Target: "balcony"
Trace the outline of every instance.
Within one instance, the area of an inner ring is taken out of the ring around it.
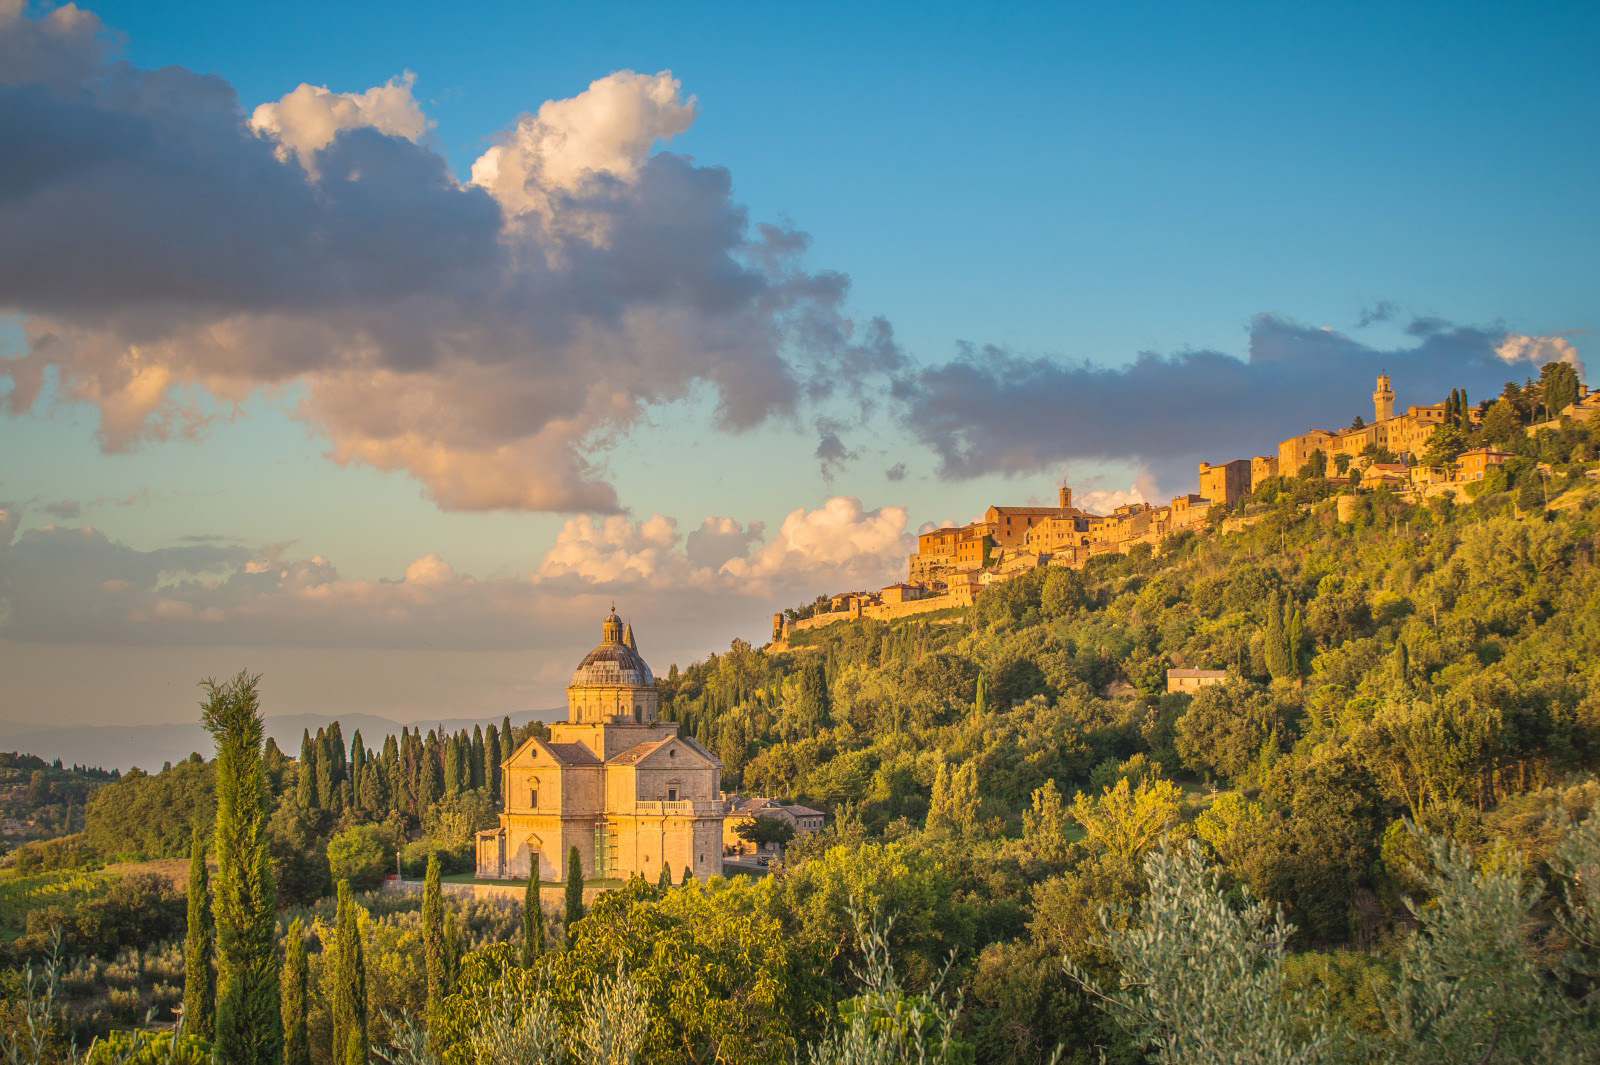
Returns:
[[[715,800],[678,800],[674,801],[639,801],[635,803],[634,812],[636,816],[722,816],[722,804]]]

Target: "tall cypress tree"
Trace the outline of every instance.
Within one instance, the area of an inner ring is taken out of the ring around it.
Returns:
[[[286,946],[281,991],[281,1013],[284,1036],[284,1065],[312,1065],[307,1023],[308,1001],[308,960],[304,929],[301,919],[296,918],[289,928]]]
[[[472,737],[470,751],[470,766],[471,788],[483,788],[486,782],[486,748],[485,739],[482,728],[475,724]]]
[[[366,754],[359,729],[353,733],[351,742],[348,766],[348,773],[351,785],[351,790],[359,804],[362,793],[362,786],[366,760]]]
[[[664,857],[663,859],[658,877],[657,885],[658,889],[664,893],[671,888],[672,884],[670,868]]]
[[[443,753],[443,794],[448,795],[458,794],[464,789],[460,771],[461,761],[459,743],[456,736],[450,735],[445,741]]]
[[[564,913],[567,941],[572,942],[574,925],[584,916],[583,897],[583,877],[581,859],[578,848],[574,845],[569,850]]]
[[[526,889],[523,910],[523,928],[522,965],[530,968],[544,951],[546,934],[544,913],[542,907],[537,865],[530,874]]]
[[[303,737],[298,767],[297,801],[302,808],[308,809],[317,808],[319,804],[316,792],[316,752],[308,730],[303,730]]]
[[[214,1046],[218,1059],[234,1065],[279,1065],[282,1059],[282,1032],[278,991],[276,913],[272,867],[266,839],[266,782],[260,753],[264,729],[257,692],[258,677],[242,672],[229,682],[204,681],[209,700],[202,707],[202,720],[216,743],[215,784],[216,813],[215,846],[219,869],[215,886],[218,984]]]
[[[429,856],[426,871],[422,907],[422,928],[426,981],[426,1001],[425,1016],[430,1032],[436,1026],[444,999],[451,992],[447,985],[448,968],[439,860],[436,853]]]
[[[490,722],[485,733],[485,783],[491,803],[498,804],[501,798],[500,765],[501,761],[500,742],[498,728]]]
[[[346,749],[343,739],[341,726],[338,720],[333,720],[328,727],[328,738],[333,765],[334,784],[342,784],[348,778],[348,765],[346,759]]]
[[[332,1037],[331,1060],[342,1065],[366,1065],[368,1049],[367,1022],[367,1002],[363,948],[360,932],[360,908],[353,900],[348,881],[339,881],[333,964],[334,974],[331,995]]]
[[[1268,671],[1273,679],[1284,679],[1291,675],[1290,652],[1284,614],[1286,605],[1274,594],[1267,607],[1267,617],[1263,640],[1263,650]]]
[[[319,808],[332,811],[336,805],[336,790],[335,763],[331,745],[325,730],[320,728],[315,740],[316,756],[316,788]]]
[[[509,720],[509,714],[503,717],[500,736],[501,744],[501,765],[508,761],[515,750],[514,737],[511,724]]]
[[[215,1031],[216,987],[215,964],[215,930],[212,912],[205,839],[198,821],[192,831],[191,858],[187,891],[187,929],[185,941],[185,969],[183,1011],[183,1027],[186,1032],[211,1040]]]

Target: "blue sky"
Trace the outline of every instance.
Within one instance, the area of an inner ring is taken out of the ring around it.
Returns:
[[[627,415],[597,410],[570,437],[595,466],[504,498],[443,483],[471,462],[473,478],[539,479],[521,469],[549,455],[478,408],[516,382],[537,398],[550,365],[507,330],[530,327],[512,311],[484,309],[506,349],[477,368],[523,375],[475,391],[448,370],[392,404],[461,389],[436,440],[419,422],[404,457],[347,378],[349,351],[284,372],[286,338],[326,307],[237,324],[257,304],[245,278],[222,295],[169,291],[141,304],[92,271],[104,233],[52,225],[25,196],[1,201],[49,252],[0,266],[1,339],[14,356],[38,348],[41,330],[71,325],[78,354],[47,357],[40,397],[0,421],[0,499],[13,545],[0,655],[25,673],[0,720],[102,720],[106,712],[52,681],[66,663],[93,674],[110,646],[147,648],[126,715],[155,721],[189,714],[162,692],[210,646],[224,674],[263,642],[274,647],[274,679],[296,700],[427,718],[444,697],[466,710],[556,704],[565,663],[593,640],[559,613],[618,597],[661,631],[661,666],[760,633],[765,613],[821,591],[882,578],[921,523],[969,517],[988,502],[1047,498],[1063,474],[1083,489],[1162,496],[1190,489],[1193,461],[1269,449],[1279,433],[1364,413],[1374,365],[1394,372],[1402,403],[1431,401],[1458,382],[1478,396],[1537,369],[1505,351],[1588,356],[1595,319],[1598,10],[1591,4],[1512,4],[476,5],[463,14],[415,4],[111,3],[89,4],[148,87],[163,66],[215,76],[237,93],[239,138],[277,139],[282,166],[315,186],[317,150],[244,125],[254,109],[309,85],[356,95],[406,73],[427,130],[404,134],[467,188],[475,160],[545,101],[570,100],[618,71],[677,79],[655,148],[693,161],[638,185],[698,181],[695,205],[806,233],[804,255],[754,271],[771,283],[805,273],[790,309],[862,331],[880,315],[894,339],[871,369],[842,370],[826,396],[729,383],[743,359],[706,371],[692,351],[726,331],[673,333],[684,352],[661,357],[639,331],[584,358],[597,380],[651,377]],[[102,449],[108,366],[136,345],[170,377],[172,404],[212,418],[194,438],[133,428]],[[109,607],[92,588],[47,611],[24,585],[73,556],[52,528],[91,527],[121,564],[149,575],[139,606]],[[294,687],[296,642],[389,654],[416,697],[330,690],[324,670]],[[678,254],[713,236],[679,214],[664,235],[643,191],[622,210],[670,277]],[[368,220],[377,234],[424,216],[439,252],[485,217],[483,196]],[[307,587],[227,591],[227,578],[265,559],[331,566]],[[417,681],[438,646],[498,657],[484,671],[526,684]],[[197,351],[195,333],[225,319],[248,331],[249,372]],[[749,356],[779,377],[859,364],[814,361],[803,340]],[[434,556],[451,567],[429,592],[387,600],[411,563]],[[43,5],[18,19],[0,2],[0,29],[42,56]],[[432,263],[434,283],[469,293],[479,247],[463,236],[461,271]],[[271,204],[213,174],[218,199],[271,222]],[[752,406],[740,432],[711,427],[730,394]],[[234,544],[234,554],[204,558],[153,554],[201,542]],[[345,445],[385,456],[389,470],[326,457]],[[366,610],[417,616],[368,640]],[[857,559],[813,543],[826,527],[861,549]],[[395,152],[362,142],[361,182]],[[338,329],[379,316],[369,303],[339,309]],[[44,114],[22,84],[8,106],[26,119]],[[346,602],[340,611],[297,616],[306,600]],[[816,296],[816,284],[846,275],[848,294]],[[162,356],[148,355],[163,329],[184,333]],[[140,191],[116,210],[166,209]],[[823,472],[816,452],[832,436],[839,455]],[[149,119],[183,132],[191,111]],[[1038,401],[1027,418],[1011,418],[1018,396]],[[857,510],[826,509],[832,497],[856,497]],[[132,611],[103,629],[83,619]],[[748,266],[753,244],[728,252]]]

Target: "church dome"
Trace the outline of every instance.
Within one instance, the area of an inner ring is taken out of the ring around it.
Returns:
[[[633,646],[631,625],[626,627],[614,611],[604,620],[602,627],[602,642],[586,655],[575,671],[572,686],[608,686],[653,687],[655,683],[653,673]]]

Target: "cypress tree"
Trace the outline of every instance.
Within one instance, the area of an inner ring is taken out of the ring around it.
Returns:
[[[450,993],[447,984],[447,966],[443,907],[438,856],[435,852],[428,857],[422,907],[422,929],[426,978],[426,1002],[425,1015],[430,1031],[440,1018],[439,1011],[445,997]]]
[[[333,1025],[332,1060],[347,1065],[365,1065],[367,1044],[367,1004],[363,947],[360,934],[360,909],[353,900],[348,881],[339,881],[333,964],[334,972],[330,1009]]]
[[[218,1059],[234,1065],[279,1065],[282,1059],[282,1031],[278,992],[276,914],[272,868],[266,838],[266,786],[260,752],[264,729],[257,693],[258,677],[242,672],[223,685],[209,679],[203,683],[209,697],[202,710],[202,720],[216,742],[215,790],[216,804],[215,848],[219,867],[215,889],[218,983],[214,1047]]]
[[[365,770],[366,754],[362,741],[359,729],[354,732],[351,742],[348,767],[348,773],[352,792],[357,798],[357,803],[362,792],[362,778]]]
[[[461,760],[459,744],[456,736],[452,735],[446,739],[443,754],[443,791],[446,796],[458,794],[464,789],[460,771]]]
[[[315,750],[308,730],[303,730],[303,737],[299,762],[296,800],[303,809],[312,809],[318,806],[316,787],[316,761]]]
[[[187,894],[187,929],[185,941],[185,968],[183,1010],[183,1027],[186,1032],[210,1040],[215,1030],[216,989],[215,962],[215,931],[211,905],[205,841],[200,825],[196,823],[192,831],[191,856]]]
[[[418,812],[419,816],[425,813],[430,803],[441,794],[443,785],[443,764],[442,739],[437,730],[429,730],[423,745],[421,762],[419,767]]]
[[[583,897],[583,877],[581,859],[578,848],[573,846],[569,849],[565,902],[565,923],[568,942],[572,941],[574,925],[584,916]]]
[[[485,768],[485,783],[491,803],[498,805],[501,798],[501,785],[500,774],[501,752],[498,728],[491,722],[486,729],[484,746]]]
[[[320,728],[315,740],[316,754],[316,789],[319,807],[326,810],[333,810],[336,805],[336,791],[335,764],[332,750],[326,731]]]
[[[414,741],[404,725],[397,749],[395,773],[392,779],[392,794],[393,810],[406,815],[415,812],[414,788],[415,774]]]
[[[328,727],[328,739],[332,757],[334,780],[335,784],[341,783],[348,777],[345,747],[340,723],[335,719]]]
[[[473,732],[470,750],[470,768],[471,788],[483,788],[486,781],[486,748],[485,739],[482,728],[475,724]]]
[[[285,961],[281,991],[281,1013],[284,1036],[284,1065],[312,1065],[307,1023],[308,1001],[308,962],[304,928],[301,920],[297,917],[289,928],[285,951]]]
[[[665,893],[672,885],[670,868],[663,856],[657,884],[658,889]]]
[[[1268,604],[1266,626],[1264,634],[1264,652],[1268,671],[1273,679],[1282,679],[1290,676],[1291,668],[1288,637],[1284,620],[1284,604],[1274,595]]]
[[[689,884],[695,879],[690,865],[685,864],[680,882],[680,886],[685,886]]]
[[[502,765],[509,760],[515,749],[512,727],[508,715],[503,717],[500,736],[501,744],[501,756],[500,761]]]
[[[522,963],[524,967],[531,967],[544,951],[545,943],[545,918],[540,897],[538,871],[536,866],[530,875],[526,890],[523,909],[523,930]]]

